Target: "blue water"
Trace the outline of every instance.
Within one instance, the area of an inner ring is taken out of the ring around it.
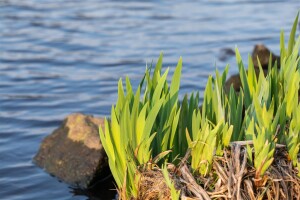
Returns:
[[[300,0],[278,0],[268,1],[232,0],[224,1],[209,0],[195,1],[191,0],[181,1],[124,1],[70,0],[0,0],[0,199],[89,199],[44,172],[32,163],[32,158],[38,150],[41,140],[59,126],[64,117],[73,112],[80,112],[101,116],[109,115],[111,104],[116,101],[118,78],[127,75],[132,79],[133,84],[137,85],[146,65],[156,60],[161,50],[165,56],[164,60],[165,66],[171,66],[172,72],[180,55],[184,63],[180,95],[196,90],[203,91],[208,75],[213,73],[216,66],[222,70],[228,62],[231,66],[229,74],[237,73],[234,57],[223,55],[224,49],[234,49],[237,45],[245,60],[256,43],[264,43],[275,52],[279,53],[279,33],[281,29],[289,30],[300,6]],[[99,199],[106,199],[109,197],[99,197]]]

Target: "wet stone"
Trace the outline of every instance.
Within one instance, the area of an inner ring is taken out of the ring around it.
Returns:
[[[252,58],[254,66],[254,67],[259,68],[259,64],[257,58],[258,58],[260,62],[263,69],[267,70],[268,68],[269,63],[270,55],[272,55],[272,60],[271,58],[272,64],[272,68],[277,61],[277,67],[280,68],[280,56],[275,55],[275,54],[268,49],[265,45],[261,44],[257,44],[256,46],[255,44],[252,54]]]
[[[87,188],[89,187],[109,174],[107,157],[101,144],[98,131],[100,126],[104,125],[104,119],[85,115],[78,113],[69,115],[63,122],[62,125],[51,134],[45,138],[41,144],[38,152],[34,158],[34,162],[40,167],[50,174],[71,185],[82,188]]]
[[[219,53],[218,58],[220,61],[226,61],[230,58],[235,56],[235,51],[233,49],[229,48],[222,48]]]
[[[270,54],[272,54],[272,66],[273,68],[276,62],[277,64],[278,69],[280,66],[280,57],[271,52],[267,47],[262,44],[256,44],[252,53],[252,60],[253,62],[256,75],[258,78],[259,72],[259,66],[257,58],[259,58],[260,63],[261,63],[264,74],[266,75],[268,71],[268,67],[270,59]],[[226,92],[229,92],[230,88],[231,84],[232,85],[234,90],[238,92],[239,92],[242,85],[239,74],[234,74],[236,75],[233,75],[229,78],[227,80],[224,87]]]

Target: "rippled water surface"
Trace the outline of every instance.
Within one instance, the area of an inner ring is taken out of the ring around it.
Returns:
[[[32,160],[43,138],[55,129],[66,115],[75,112],[104,116],[109,114],[111,104],[116,100],[116,87],[119,77],[129,76],[136,85],[143,74],[146,63],[154,62],[162,50],[165,56],[165,66],[175,66],[179,56],[183,57],[184,64],[181,89],[183,93],[199,90],[203,91],[207,76],[213,73],[216,66],[222,70],[227,62],[231,65],[230,74],[237,72],[233,57],[223,53],[229,49],[233,49],[237,44],[245,60],[256,43],[263,43],[277,53],[279,49],[279,29],[288,31],[300,6],[300,0],[249,1],[236,0],[220,1],[212,0],[192,1],[125,1],[65,0],[0,0],[0,199],[87,199],[87,196],[80,195],[74,190],[44,172],[33,164]],[[108,199],[107,196],[98,199]]]

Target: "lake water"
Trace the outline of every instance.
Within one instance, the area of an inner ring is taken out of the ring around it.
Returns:
[[[216,65],[221,71],[228,62],[231,66],[229,74],[237,73],[235,58],[223,53],[229,49],[234,49],[237,45],[244,59],[251,53],[254,45],[262,42],[278,54],[279,48],[279,33],[281,29],[289,31],[300,5],[300,0],[277,0],[269,1],[241,0],[163,1],[126,1],[68,0],[0,0],[0,199],[16,200],[20,199],[89,199],[84,193],[70,188],[34,165],[32,160],[43,138],[59,126],[64,117],[73,112],[80,112],[101,116],[109,115],[111,104],[115,102],[117,97],[117,80],[128,75],[136,86],[142,76],[147,63],[155,62],[161,51],[165,54],[164,66],[171,66],[173,71],[179,57],[182,56],[184,65],[180,95],[198,90],[203,92],[208,74],[213,74]],[[108,199],[112,197],[103,195],[97,199]]]

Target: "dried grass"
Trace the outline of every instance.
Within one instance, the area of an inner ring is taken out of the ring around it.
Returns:
[[[213,163],[213,168],[210,174],[206,177],[202,177],[191,173],[191,169],[187,165],[186,158],[184,158],[182,163],[176,170],[174,165],[170,164],[169,169],[170,176],[175,183],[175,187],[181,190],[181,199],[187,200],[194,199],[204,200],[213,199],[253,200],[260,199],[276,200],[291,199],[300,199],[300,180],[297,174],[297,170],[293,168],[288,156],[286,149],[282,146],[277,146],[275,151],[274,162],[264,176],[257,178],[256,170],[252,166],[247,163],[247,156],[245,144],[236,142],[231,145],[231,149],[226,150],[223,157],[215,157]],[[139,183],[139,194],[137,200],[151,200],[158,199],[171,200],[170,190],[165,182],[162,172],[158,168],[151,170],[147,170],[143,172]]]
[[[141,178],[140,178],[138,190],[139,192],[137,200],[155,200],[159,199],[166,200],[171,200],[171,197],[170,190],[166,184],[165,181],[164,177],[162,173],[159,169],[154,169],[152,170],[147,170],[141,173]]]

